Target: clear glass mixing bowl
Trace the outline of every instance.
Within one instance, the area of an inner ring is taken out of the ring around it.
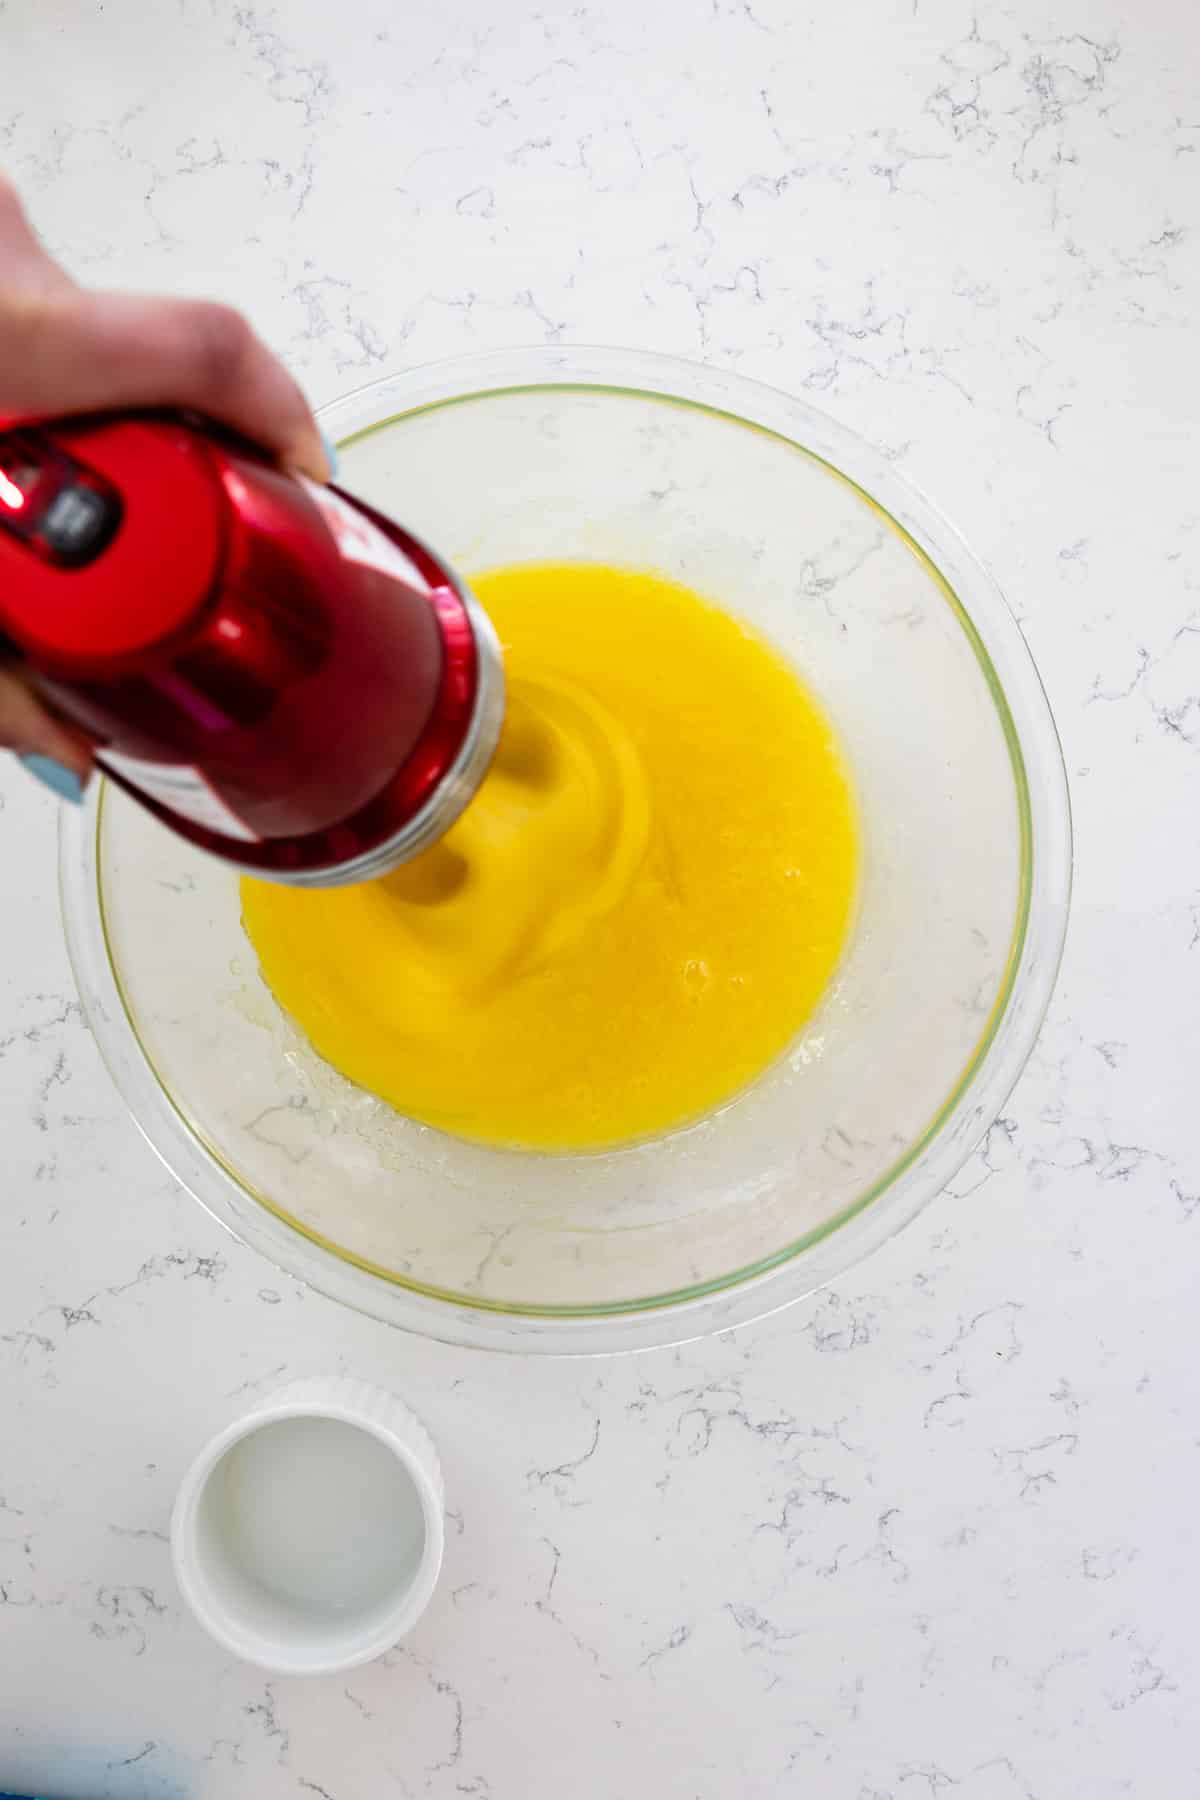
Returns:
[[[1070,825],[1064,769],[1051,715],[1024,642],[995,587],[952,530],[872,451],[808,405],[732,375],[637,352],[546,348],[460,360],[375,383],[325,409],[322,422],[341,447],[343,483],[422,533],[463,573],[522,560],[592,560],[661,570],[736,610],[792,658],[837,723],[856,783],[865,845],[859,921],[836,982],[792,1051],[728,1109],[675,1136],[615,1153],[574,1157],[501,1152],[461,1143],[404,1119],[324,1066],[273,1002],[241,929],[235,875],[167,832],[110,786],[96,781],[83,810],[64,809],[60,871],[68,936],[80,992],[99,1045],[140,1127],[175,1175],[235,1234],[311,1285],[376,1317],[453,1342],[524,1351],[607,1351],[666,1343],[738,1324],[810,1293],[898,1229],[945,1184],[1000,1109],[1033,1044],[1060,960],[1070,886]]]

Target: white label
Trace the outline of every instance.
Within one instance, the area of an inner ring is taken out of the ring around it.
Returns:
[[[259,842],[259,836],[246,826],[213,788],[198,768],[190,765],[164,764],[105,749],[96,753],[96,760],[101,767],[119,775],[139,791],[181,817],[212,832],[244,842]]]
[[[346,558],[376,569],[402,581],[422,594],[430,593],[430,584],[413,562],[362,513],[328,488],[302,477],[303,484],[327,523],[342,555]]]

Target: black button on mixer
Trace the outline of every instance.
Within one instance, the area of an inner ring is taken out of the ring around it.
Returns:
[[[117,522],[118,508],[115,502],[94,488],[79,482],[72,482],[60,488],[49,504],[40,523],[37,534],[55,556],[74,563],[84,560],[97,553],[109,539]]]

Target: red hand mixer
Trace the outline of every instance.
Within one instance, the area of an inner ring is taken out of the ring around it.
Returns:
[[[98,767],[174,830],[243,869],[294,885],[338,885],[384,874],[440,837],[471,799],[488,767],[503,719],[504,687],[499,648],[486,617],[456,574],[414,536],[350,494],[284,473],[253,446],[204,421],[159,414],[121,414],[0,429],[0,650],[15,659],[47,704],[91,742]]]

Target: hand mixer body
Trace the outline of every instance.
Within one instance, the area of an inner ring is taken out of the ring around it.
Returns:
[[[98,417],[0,431],[0,636],[50,706],[88,738],[102,770],[179,833],[244,869],[293,884],[323,886],[365,880],[397,866],[441,836],[473,795],[490,761],[503,716],[503,678],[497,640],[462,581],[415,537],[351,495],[285,474],[254,448],[201,422],[160,415]]]

